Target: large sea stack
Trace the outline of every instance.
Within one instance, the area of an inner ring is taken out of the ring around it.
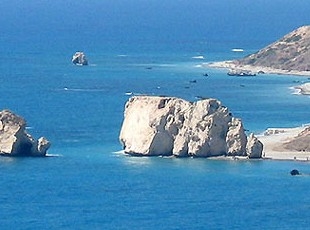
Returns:
[[[171,97],[149,96],[134,96],[127,101],[125,108],[124,119],[120,134],[120,140],[126,153],[134,155],[151,156],[164,155],[168,156],[172,155],[180,157],[194,156],[199,157],[226,156],[247,156],[250,158],[261,158],[263,144],[252,135],[248,142],[241,120],[232,116],[228,109],[215,99],[206,99],[195,102],[190,102],[179,98]]]
[[[50,147],[50,142],[46,138],[42,137],[37,140],[34,139],[31,135],[26,132],[26,121],[21,117],[15,114],[8,110],[4,110],[0,112],[0,154],[7,156],[45,156],[49,147]]]
[[[241,59],[232,62],[241,68],[247,68],[244,66],[264,67],[268,67],[274,69],[289,71],[310,72],[310,26],[304,26],[299,28],[284,36],[284,37],[253,54]]]

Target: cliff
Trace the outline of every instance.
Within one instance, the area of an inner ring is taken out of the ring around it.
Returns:
[[[37,140],[34,139],[31,135],[26,132],[26,121],[21,117],[15,114],[8,110],[4,110],[0,112],[0,154],[8,156],[45,156],[49,147],[50,147],[50,142],[46,138],[42,137]]]
[[[119,137],[126,153],[134,155],[148,155],[152,156],[157,155],[172,155],[180,157],[192,156],[201,157],[224,156],[247,156],[251,158],[260,158],[262,151],[262,144],[252,134],[248,141],[244,130],[243,125],[240,119],[233,117],[229,110],[216,99],[206,99],[192,103],[179,98],[171,97],[141,96],[136,96],[129,99],[125,106],[124,119]]]
[[[241,59],[232,62],[238,67],[247,66],[247,65],[257,67],[266,67],[274,69],[289,71],[299,71],[310,72],[310,26],[304,26],[299,28],[284,36],[284,37],[253,54]]]

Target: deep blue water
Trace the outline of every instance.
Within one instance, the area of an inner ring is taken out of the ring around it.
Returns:
[[[273,0],[267,3],[262,0],[253,2],[225,0],[209,1],[196,0],[186,1],[125,0],[105,1],[86,0],[74,1],[40,1],[2,0],[0,10],[0,48],[1,52],[0,75],[1,108],[8,108],[25,118],[28,123],[28,131],[36,137],[45,136],[53,143],[49,153],[54,156],[40,159],[26,158],[0,158],[0,179],[2,183],[0,191],[1,229],[305,229],[309,224],[309,176],[291,177],[288,172],[295,167],[305,174],[310,173],[309,163],[300,162],[270,161],[228,161],[203,159],[143,158],[125,156],[118,152],[121,148],[118,137],[123,117],[124,104],[129,97],[126,93],[175,96],[194,101],[198,96],[218,98],[234,115],[242,119],[245,127],[249,132],[260,133],[268,127],[295,127],[309,122],[309,97],[294,95],[290,87],[308,81],[308,77],[266,75],[249,78],[228,77],[225,70],[200,68],[201,63],[236,58],[254,52],[299,26],[310,23],[309,11],[310,1]],[[73,53],[82,49],[88,57],[91,66],[83,67],[73,66],[70,61]],[[244,53],[231,52],[231,48],[244,48]],[[201,55],[205,56],[204,60],[192,58]]]

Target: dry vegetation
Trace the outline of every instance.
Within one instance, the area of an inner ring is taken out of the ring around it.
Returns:
[[[242,59],[235,61],[240,65],[250,65],[255,66],[270,67],[276,69],[286,70],[291,71],[291,70],[300,71],[310,71],[310,26],[303,26],[292,32],[288,34],[279,40],[264,48],[257,52]]]

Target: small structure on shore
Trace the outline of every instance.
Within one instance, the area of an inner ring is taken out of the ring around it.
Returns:
[[[227,74],[227,75],[232,76],[256,76],[256,73],[253,73],[252,71],[237,69],[230,69]]]
[[[88,65],[88,61],[84,53],[82,52],[77,52],[73,55],[72,60],[72,62],[73,64],[82,66],[84,65]]]

